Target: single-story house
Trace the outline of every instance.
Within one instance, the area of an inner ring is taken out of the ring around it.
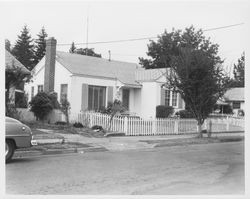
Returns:
[[[243,110],[245,113],[245,104],[244,91],[244,87],[239,87],[237,88],[232,88],[227,91],[224,95],[224,99],[228,104],[232,106],[233,111],[235,115],[237,115],[239,114],[239,110]]]
[[[14,69],[14,67],[19,68],[22,74],[23,73],[25,75],[29,75],[30,73],[30,71],[20,62],[12,55],[9,51],[5,50],[5,69]],[[10,102],[11,104],[15,104],[15,95],[18,91],[19,92],[23,93],[24,87],[24,83],[18,85],[17,89],[16,86],[12,85],[9,92],[9,96]]]
[[[184,102],[178,93],[165,89],[166,77],[170,72],[165,69],[156,69],[146,70],[142,68],[137,64],[111,60],[100,58],[64,52],[56,51],[56,41],[53,37],[46,40],[46,53],[44,57],[34,68],[31,72],[33,76],[32,81],[24,86],[30,100],[39,92],[43,91],[48,92],[57,92],[59,102],[65,96],[70,103],[70,114],[77,114],[82,111],[91,110],[98,110],[107,106],[108,102],[112,102],[116,99],[120,99],[126,108],[128,114],[139,116],[143,118],[154,118],[156,115],[156,105],[165,105],[172,106],[177,110],[184,109]]]

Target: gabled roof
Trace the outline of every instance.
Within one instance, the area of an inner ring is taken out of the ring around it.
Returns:
[[[137,64],[133,63],[124,62],[109,60],[101,58],[94,57],[82,55],[68,53],[66,52],[57,51],[56,54],[56,60],[66,68],[73,74],[78,75],[86,75],[100,77],[117,79],[126,85],[136,86],[140,86],[140,84],[136,81],[135,76],[135,72],[139,66]]]
[[[135,76],[136,76],[136,80],[140,82],[145,81],[155,81],[169,73],[169,68],[168,70],[165,68],[159,68],[157,69],[145,69],[137,70]]]
[[[13,64],[16,67],[20,68],[23,73],[26,74],[30,74],[30,71],[20,62],[9,52],[6,49],[5,51],[5,67],[8,68],[13,68]]]
[[[240,87],[238,88],[232,88],[225,93],[224,95],[225,101],[244,101],[244,87]]]

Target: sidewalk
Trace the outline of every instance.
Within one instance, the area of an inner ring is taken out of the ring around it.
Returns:
[[[93,152],[98,151],[118,151],[133,150],[150,149],[161,146],[166,146],[172,143],[177,143],[180,138],[180,143],[187,144],[186,140],[194,138],[198,135],[196,134],[168,135],[156,136],[131,136],[111,137],[95,138],[87,137],[77,134],[67,134],[55,133],[52,131],[46,131],[47,134],[43,135],[34,135],[34,139],[38,142],[38,146],[44,146],[49,144],[54,145],[70,145],[70,143],[76,143],[77,145],[73,147],[65,148],[50,149],[41,151],[32,151],[32,147],[30,151],[16,151],[15,155],[16,157],[33,156],[45,155],[54,154],[77,153]],[[216,133],[212,134],[212,138],[235,137],[244,137],[244,132],[238,132],[236,133]],[[203,136],[206,137],[206,135]]]
[[[156,145],[154,144],[149,144],[144,141],[162,141],[174,139],[178,139],[193,138],[197,136],[197,134],[191,134],[173,135],[151,136],[129,136],[113,137],[93,138],[85,137],[81,135],[77,134],[64,134],[56,133],[56,136],[61,137],[63,138],[59,139],[37,139],[38,144],[55,143],[78,143],[90,145],[94,147],[103,147],[109,150],[110,151],[117,151],[135,149],[152,148]],[[212,137],[233,136],[244,136],[244,132],[240,132],[238,133],[216,133],[212,134]]]

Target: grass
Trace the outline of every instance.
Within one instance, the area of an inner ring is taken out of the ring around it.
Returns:
[[[96,132],[91,129],[87,127],[79,128],[74,128],[72,124],[66,125],[60,125],[44,123],[39,121],[35,122],[26,123],[26,125],[30,127],[34,135],[35,135],[41,136],[43,134],[46,138],[46,136],[50,137],[50,133],[49,133],[39,130],[40,129],[52,130],[54,132],[52,133],[69,134],[79,134],[86,137],[97,137],[99,138],[104,137],[104,132],[102,131]],[[57,135],[56,137],[58,137]]]
[[[231,142],[240,141],[244,140],[244,137],[238,136],[222,136],[224,137],[220,137],[208,138],[207,137],[201,138],[188,138],[178,139],[160,140],[141,140],[141,142],[146,142],[149,144],[156,144],[155,148],[156,147],[175,146],[184,146],[198,144],[207,144],[212,143]]]

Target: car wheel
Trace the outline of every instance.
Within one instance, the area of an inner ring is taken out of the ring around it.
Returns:
[[[14,143],[10,140],[6,140],[5,147],[5,159],[7,163],[10,161],[14,153],[15,149]]]

